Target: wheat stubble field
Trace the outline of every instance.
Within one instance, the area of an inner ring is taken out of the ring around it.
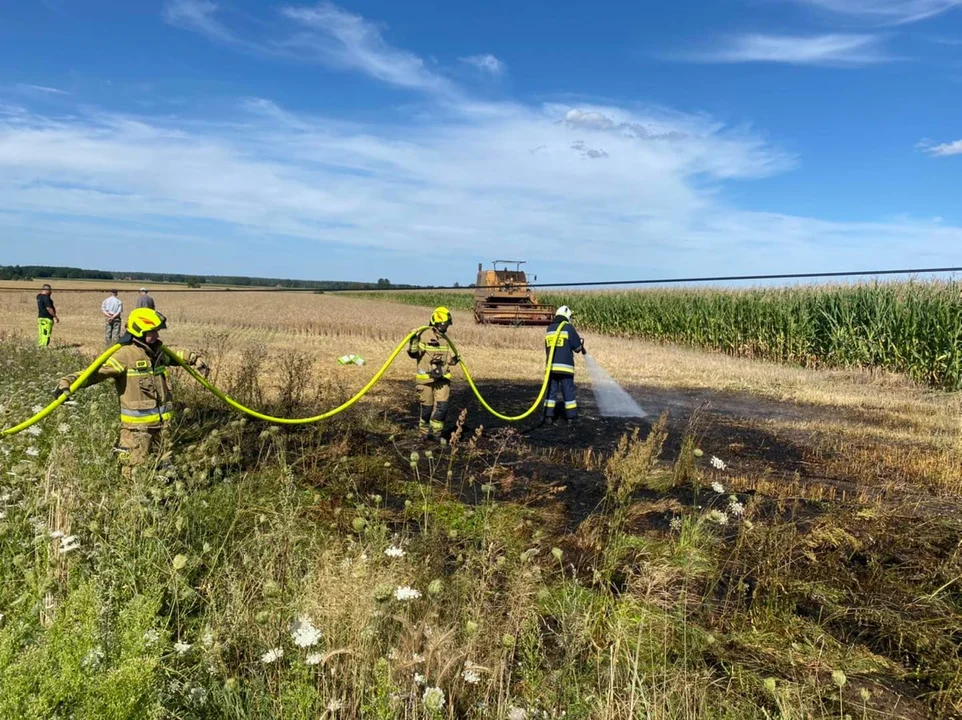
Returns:
[[[176,387],[185,408],[175,426],[175,473],[145,475],[126,488],[108,457],[117,408],[108,389],[90,390],[33,435],[17,435],[0,458],[4,502],[0,648],[0,717],[113,717],[836,718],[951,717],[961,714],[962,532],[958,395],[924,389],[896,375],[865,371],[816,371],[586,333],[587,349],[647,411],[645,419],[599,418],[585,377],[578,397],[587,417],[578,428],[509,427],[484,413],[456,373],[451,445],[424,447],[415,442],[411,360],[402,355],[370,397],[332,423],[292,430],[243,421],[183,378]],[[261,407],[303,416],[325,410],[360,387],[408,330],[425,322],[429,309],[342,295],[301,293],[156,293],[157,308],[169,318],[168,344],[206,350],[218,385]],[[59,373],[79,367],[102,348],[101,292],[56,292],[58,312],[53,351],[35,351],[35,289],[0,292],[0,400],[5,427],[46,401]],[[452,333],[488,401],[501,411],[519,412],[536,396],[543,365],[542,329],[476,327],[467,312],[456,312]],[[335,358],[350,352],[366,357],[365,367],[339,367]],[[62,553],[59,534],[77,536],[81,549]],[[132,308],[136,293],[124,289],[120,298]]]

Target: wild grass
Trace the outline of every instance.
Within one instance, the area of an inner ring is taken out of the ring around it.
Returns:
[[[730,491],[727,474],[697,455],[694,437],[672,464],[661,458],[664,424],[644,436],[625,437],[612,455],[592,464],[603,468],[604,500],[598,512],[572,529],[558,499],[529,502],[539,491],[514,469],[532,450],[511,431],[458,432],[448,448],[415,449],[384,413],[362,407],[328,424],[288,431],[227,415],[188,385],[178,385],[179,399],[191,408],[177,416],[173,472],[147,470],[124,482],[111,457],[117,403],[109,387],[88,390],[33,433],[0,444],[0,718],[335,718],[833,718],[950,717],[962,711],[957,633],[962,624],[962,600],[956,590],[962,571],[962,523],[953,515],[906,520],[904,507],[844,506]],[[23,417],[49,396],[50,380],[80,362],[72,353],[42,352],[8,341],[0,344],[0,421]],[[301,383],[286,396],[266,395],[264,403],[295,406],[319,391],[327,402],[338,390],[312,388],[304,356],[291,355],[283,370]],[[262,359],[255,353],[247,361],[255,373]]]

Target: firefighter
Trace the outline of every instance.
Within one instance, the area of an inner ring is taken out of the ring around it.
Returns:
[[[85,383],[84,388],[112,379],[119,397],[121,429],[119,445],[115,449],[119,456],[125,477],[132,477],[133,469],[146,463],[152,454],[157,454],[164,440],[165,431],[173,415],[172,395],[168,379],[169,370],[173,362],[161,349],[159,331],[167,328],[164,316],[149,308],[137,308],[130,313],[126,327],[127,332],[118,340],[122,347],[107,360]],[[206,377],[209,372],[208,364],[195,352],[177,350],[177,354]],[[54,393],[59,398],[82,373],[74,373],[60,379]]]
[[[445,307],[437,307],[431,317],[429,330],[425,330],[411,338],[407,352],[409,356],[417,361],[416,380],[419,403],[419,436],[425,440],[441,439],[450,400],[451,367],[458,364],[460,359],[451,349],[445,335],[452,323],[451,312]]]
[[[549,355],[553,344],[555,348],[551,363],[548,389],[545,404],[545,418],[548,424],[554,424],[559,393],[563,400],[565,419],[569,422],[576,421],[578,414],[576,397],[574,357],[575,353],[585,354],[584,344],[571,322],[573,314],[568,306],[563,305],[557,309],[551,325],[547,328],[545,339],[546,359]],[[557,332],[560,326],[562,331]]]

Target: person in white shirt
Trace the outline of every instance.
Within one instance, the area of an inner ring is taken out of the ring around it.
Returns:
[[[122,334],[122,321],[123,305],[118,296],[118,290],[112,289],[110,295],[102,302],[102,310],[105,320],[105,343],[108,348],[119,341]]]

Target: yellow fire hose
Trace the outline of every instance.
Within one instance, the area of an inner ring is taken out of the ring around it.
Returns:
[[[165,346],[160,347],[172,361],[183,368],[198,382],[219,399],[237,410],[257,419],[279,424],[296,425],[317,422],[330,418],[351,407],[373,388],[407,344],[415,335],[429,328],[422,326],[413,330],[403,339],[368,383],[355,395],[337,407],[320,415],[302,418],[283,418],[267,415],[246,407],[217,388],[175,353]],[[70,386],[67,391],[32,417],[17,425],[0,431],[0,437],[12,436],[43,420],[61,405],[75,392],[122,346],[117,343],[100,355]],[[538,409],[547,389],[551,364],[556,344],[552,343],[540,392],[533,404],[525,413],[515,416],[508,416],[497,412],[485,401],[475,384],[467,366],[461,361],[463,372],[474,394],[486,410],[498,418],[510,422],[517,422],[529,416]],[[561,323],[554,337],[556,341],[565,323]],[[459,354],[456,345],[448,339],[454,353]]]

